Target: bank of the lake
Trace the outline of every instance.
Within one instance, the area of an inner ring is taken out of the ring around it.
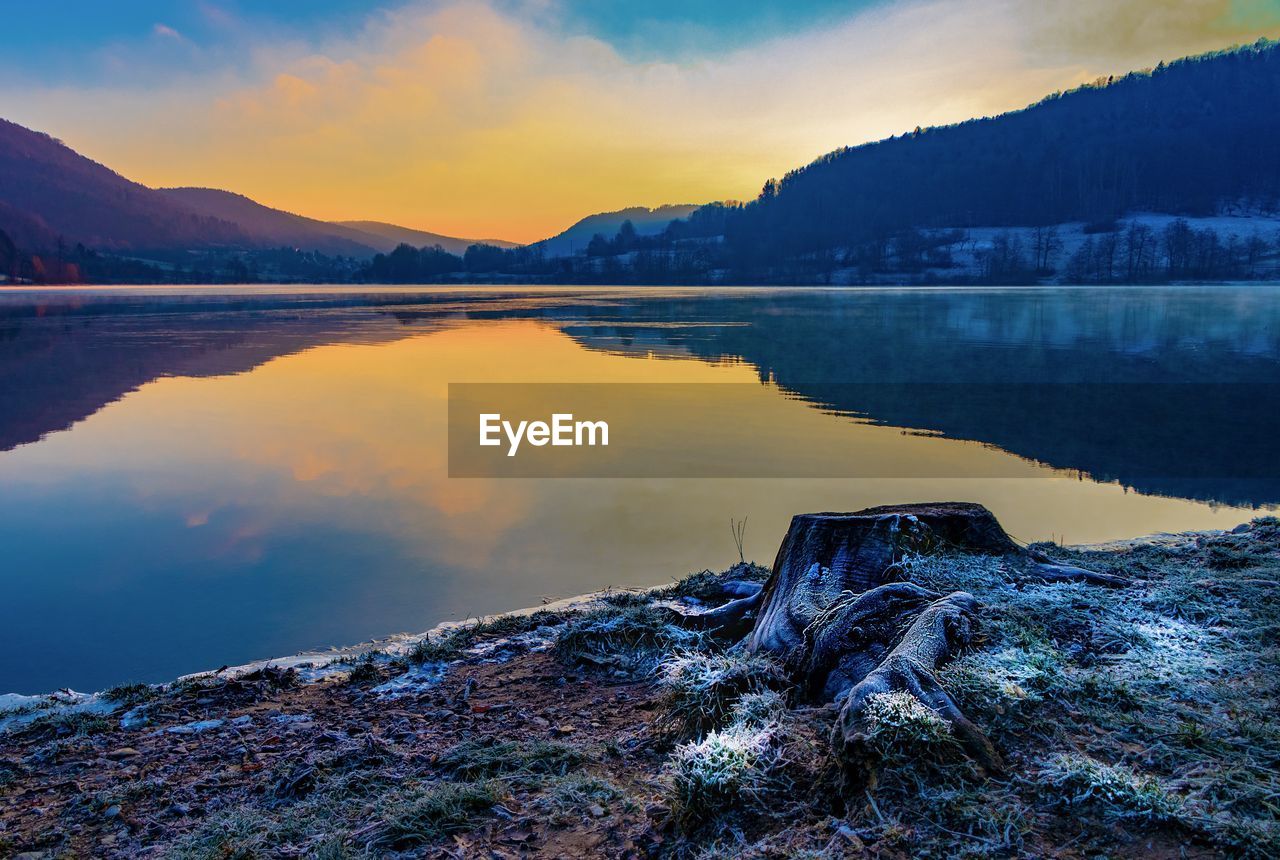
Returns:
[[[935,592],[970,591],[983,605],[981,638],[938,677],[1005,759],[1001,772],[979,769],[951,742],[946,724],[895,699],[869,732],[870,760],[837,760],[829,742],[836,711],[801,700],[770,661],[737,652],[670,619],[720,603],[768,571],[741,564],[722,574],[700,573],[657,591],[622,591],[325,655],[311,655],[207,673],[163,685],[122,685],[67,709],[52,699],[25,714],[9,714],[0,742],[0,853],[22,857],[709,856],[1002,856],[1277,856],[1280,844],[1275,804],[1279,756],[1280,522],[1266,517],[1232,531],[1169,535],[1088,547],[1045,547],[1058,559],[1132,581],[1126,589],[1016,581],[1000,556],[916,555],[900,566],[900,578]]]

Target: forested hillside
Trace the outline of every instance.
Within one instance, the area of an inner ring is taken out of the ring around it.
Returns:
[[[894,139],[836,151],[765,186],[758,200],[725,215],[724,232],[738,254],[761,259],[822,250],[891,235],[906,228],[1043,225],[1075,221],[1106,222],[1136,211],[1210,216],[1226,203],[1273,211],[1280,202],[1280,43],[1264,42],[1250,47],[1191,58],[1053,95],[1022,111],[941,128],[921,129]]]
[[[836,151],[765,185],[757,199],[748,203],[705,205],[654,238],[624,230],[597,238],[576,261],[546,261],[522,252],[508,255],[504,268],[511,273],[582,280],[709,283],[914,282],[1001,283],[1046,280],[1099,283],[1275,277],[1280,245],[1280,43],[1262,40],[1254,45],[1186,59],[1056,93],[1021,111],[907,134]]]

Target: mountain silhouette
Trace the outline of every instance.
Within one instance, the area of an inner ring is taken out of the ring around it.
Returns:
[[[625,222],[630,221],[639,235],[646,236],[661,234],[671,222],[686,217],[699,208],[695,205],[681,204],[669,204],[653,209],[642,207],[633,207],[611,212],[595,214],[584,218],[557,235],[533,244],[532,249],[540,249],[546,257],[561,257],[582,253],[595,235],[599,234],[611,239],[620,230]]]
[[[55,138],[0,119],[0,228],[26,247],[47,247],[58,238],[108,250],[130,251],[180,247],[198,248],[247,244],[253,241],[243,228],[228,221],[197,212],[160,192],[129,180],[106,167],[79,154]]]
[[[159,189],[161,193],[195,212],[239,225],[257,245],[269,247],[279,246],[303,248],[331,255],[370,257],[379,250],[377,238],[353,229],[268,207],[240,194],[216,189],[187,187]]]
[[[0,230],[26,251],[52,251],[60,243],[119,253],[162,252],[215,249],[261,249],[287,247],[337,256],[368,258],[406,241],[442,245],[461,253],[476,240],[449,237],[378,222],[331,223],[268,207],[243,195],[218,189],[188,187],[153,189],[133,181],[80,154],[49,135],[0,119]],[[514,248],[514,244],[486,239],[489,244]]]

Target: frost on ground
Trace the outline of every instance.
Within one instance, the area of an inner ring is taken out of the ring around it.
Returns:
[[[157,686],[125,685],[96,695],[12,701],[0,742],[0,855],[135,857],[145,852],[176,858],[630,856],[713,857],[1280,857],[1280,521],[1264,517],[1242,531],[1052,551],[1055,558],[1136,581],[1130,588],[1028,583],[1001,557],[947,554],[911,556],[898,566],[899,576],[938,593],[971,592],[984,606],[971,648],[937,671],[944,689],[994,743],[1005,766],[997,773],[975,767],[943,719],[907,692],[890,692],[868,700],[858,757],[831,745],[835,709],[804,704],[785,668],[680,623],[680,612],[719,603],[742,579],[761,579],[768,571],[741,565],[723,574],[700,573],[657,593],[615,593],[572,608],[484,620],[303,665],[259,666]]]

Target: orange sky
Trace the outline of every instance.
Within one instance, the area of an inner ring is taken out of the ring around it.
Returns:
[[[52,133],[83,153],[149,185],[202,185],[238,191],[269,205],[324,219],[379,219],[454,236],[532,241],[555,233],[587,214],[629,206],[752,198],[765,181],[832,149],[912,129],[1020,107],[1054,90],[1176,56],[1252,39],[1277,26],[1275,2],[1086,0],[1049,12],[1040,0],[958,0],[891,4],[852,14],[841,21],[675,62],[634,59],[598,37],[578,35],[556,20],[554,1],[498,6],[464,0],[454,3],[419,2],[376,15],[356,31],[323,39],[245,44],[241,67],[150,75],[145,84],[0,88],[6,117]],[[183,51],[175,32],[153,36]]]

